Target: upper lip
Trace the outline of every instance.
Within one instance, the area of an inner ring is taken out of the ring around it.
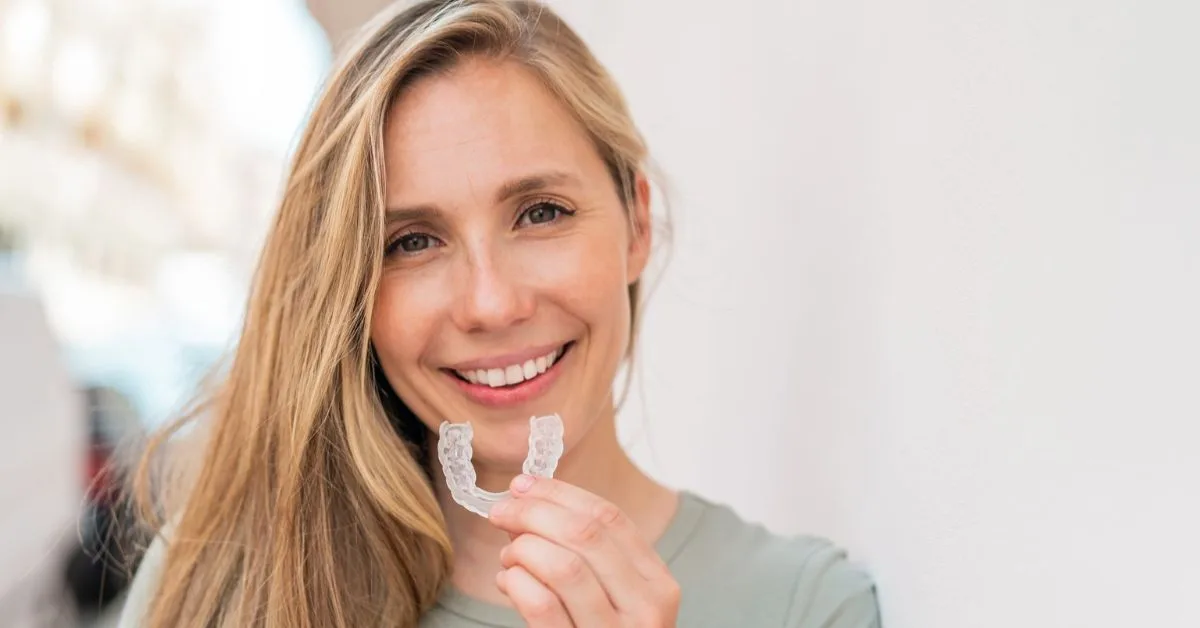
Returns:
[[[466,371],[483,369],[502,368],[509,366],[522,364],[527,361],[545,356],[562,347],[567,343],[558,343],[556,344],[547,344],[516,352],[477,359],[458,363],[445,367],[459,371]]]

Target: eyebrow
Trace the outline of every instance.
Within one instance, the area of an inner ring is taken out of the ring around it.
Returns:
[[[532,175],[516,179],[506,183],[499,188],[496,197],[496,202],[501,203],[509,200],[513,197],[543,190],[557,185],[561,185],[578,182],[575,176],[561,171],[552,171]]]
[[[578,183],[578,178],[570,173],[559,171],[548,171],[518,178],[507,182],[500,186],[495,196],[495,200],[497,204],[506,202],[514,197],[544,190],[557,186]],[[433,218],[441,213],[437,205],[426,204],[406,207],[389,207],[386,211],[386,222],[394,222]]]

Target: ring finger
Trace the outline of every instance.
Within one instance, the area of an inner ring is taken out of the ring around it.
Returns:
[[[497,579],[497,586],[512,601],[514,606],[531,628],[571,628],[573,625],[566,610],[557,596],[521,566],[515,566],[502,571]]]
[[[578,627],[606,627],[614,625],[617,620],[615,609],[597,578],[585,560],[574,552],[537,535],[521,534],[500,555],[502,567],[520,566],[554,592]]]

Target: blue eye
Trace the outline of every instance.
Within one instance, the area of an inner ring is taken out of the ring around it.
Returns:
[[[555,221],[563,215],[571,215],[573,212],[556,203],[545,201],[541,201],[527,208],[521,215],[518,221],[519,225],[535,225],[551,223]]]

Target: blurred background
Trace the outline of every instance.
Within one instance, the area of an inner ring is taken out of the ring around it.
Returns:
[[[671,257],[648,309],[637,382],[621,417],[623,434],[639,461],[670,484],[699,491],[783,532],[825,534],[843,545],[876,576],[888,628],[1200,625],[1200,423],[1200,72],[1200,4],[1187,2],[870,0],[830,3],[802,0],[552,0],[616,75],[665,175],[675,221]],[[340,43],[385,2],[353,0],[0,0],[0,627],[111,626],[125,587],[121,574],[90,558],[113,528],[110,480],[101,471],[113,450],[169,419],[204,372],[235,339],[248,281],[298,129]]]
[[[134,445],[145,432],[170,419],[204,372],[235,339],[250,271],[271,213],[288,151],[332,56],[329,37],[307,7],[299,1],[0,0],[0,473],[0,626],[84,625],[111,620],[125,583],[120,570],[105,564],[131,559],[103,539],[124,537],[112,510],[112,479],[102,473],[115,448]]]

